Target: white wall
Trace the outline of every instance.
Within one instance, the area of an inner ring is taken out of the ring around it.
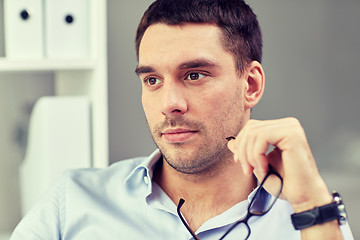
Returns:
[[[358,75],[360,50],[360,13],[360,1],[348,0],[341,1],[323,0],[310,1],[282,0],[265,1],[261,0],[248,0],[258,17],[263,31],[264,43],[264,55],[263,64],[266,74],[266,90],[263,98],[253,112],[253,118],[266,119],[294,116],[300,119],[307,133],[308,138],[323,175],[328,183],[330,189],[336,189],[344,195],[350,217],[352,228],[356,236],[360,239],[360,225],[357,220],[360,216],[360,210],[357,205],[360,200],[360,189],[357,185],[360,181],[360,109],[359,105],[360,101],[360,80]],[[150,1],[125,1],[109,0],[109,95],[110,162],[134,156],[148,154],[154,147],[146,126],[140,103],[140,83],[133,71],[136,65],[134,45],[135,30],[142,14]]]

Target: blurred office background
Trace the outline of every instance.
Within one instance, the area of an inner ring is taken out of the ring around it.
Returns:
[[[348,211],[350,222],[355,239],[360,238],[360,210],[357,204],[360,200],[360,106],[360,79],[359,75],[360,37],[360,2],[352,0],[337,1],[323,0],[310,1],[282,0],[264,1],[248,0],[258,17],[263,32],[264,46],[263,64],[266,74],[266,90],[263,98],[253,112],[253,117],[259,119],[272,119],[293,116],[300,120],[304,128],[321,172],[328,184],[330,190],[335,189],[343,195]],[[109,130],[109,159],[110,163],[134,156],[147,155],[152,152],[155,147],[148,131],[140,100],[141,90],[140,82],[134,72],[136,61],[134,46],[134,38],[137,25],[144,11],[152,1],[148,0],[108,0],[108,22]],[[21,162],[25,150],[28,121],[33,103],[41,96],[54,94],[51,74],[31,74],[29,81],[23,81],[23,76],[19,76],[19,80],[8,81],[5,73],[0,73],[0,84],[0,231],[11,231],[19,220],[18,166]],[[4,54],[2,21],[0,17],[0,58]]]

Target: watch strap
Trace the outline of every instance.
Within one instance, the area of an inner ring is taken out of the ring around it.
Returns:
[[[310,210],[298,213],[292,214],[291,217],[292,223],[294,227],[296,230],[300,230],[317,224],[320,224],[334,220],[338,220],[340,219],[340,215],[338,207],[338,203],[334,202],[331,203],[320,207],[316,207]]]

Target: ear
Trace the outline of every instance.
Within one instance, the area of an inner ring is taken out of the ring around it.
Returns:
[[[251,63],[247,65],[247,67],[245,71],[245,93],[244,91],[245,99],[245,106],[244,104],[245,110],[247,110],[253,108],[259,101],[261,98],[264,92],[265,82],[265,74],[263,69],[260,63],[256,61],[252,61]]]

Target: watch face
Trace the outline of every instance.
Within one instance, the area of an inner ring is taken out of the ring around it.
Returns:
[[[347,215],[344,203],[343,202],[342,198],[340,194],[336,192],[333,192],[333,196],[334,202],[336,202],[338,206],[339,215],[339,219],[338,220],[340,225],[345,224],[347,220]]]
[[[347,216],[344,204],[340,204],[342,205],[338,205],[339,213],[340,217],[339,218],[339,223],[340,225],[345,224],[347,220]]]

